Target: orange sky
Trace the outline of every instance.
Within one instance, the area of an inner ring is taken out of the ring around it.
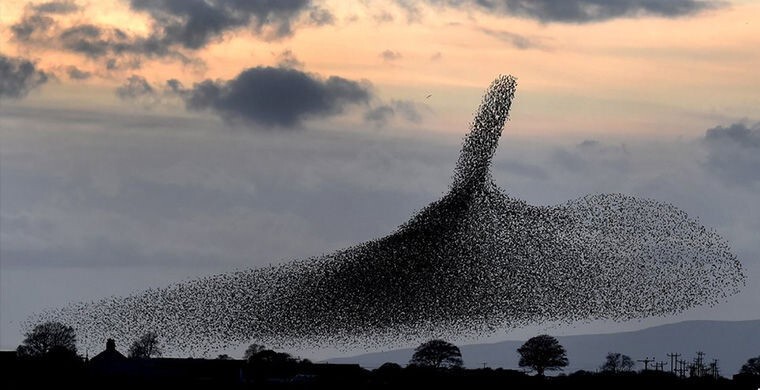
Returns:
[[[409,22],[403,10],[390,1],[370,1],[365,4],[334,1],[323,3],[337,18],[332,26],[302,26],[291,37],[268,42],[241,28],[203,49],[183,52],[202,60],[206,67],[185,65],[173,60],[145,60],[140,69],[105,72],[102,63],[52,47],[20,45],[12,40],[9,27],[24,15],[26,1],[5,1],[0,4],[0,41],[5,55],[18,55],[37,60],[39,68],[59,74],[59,83],[51,83],[19,104],[83,106],[120,104],[110,91],[135,73],[160,86],[167,78],[177,78],[187,85],[205,79],[230,79],[247,67],[276,64],[277,54],[290,49],[304,65],[304,70],[325,76],[336,75],[354,80],[369,79],[383,99],[406,99],[426,104],[430,109],[424,122],[416,127],[432,130],[461,132],[461,127],[468,121],[484,86],[498,73],[512,73],[519,78],[518,104],[513,115],[515,131],[550,135],[560,133],[690,134],[718,124],[744,119],[755,120],[760,102],[760,17],[760,3],[739,0],[724,8],[678,18],[641,17],[586,24],[543,23],[526,19],[452,9],[424,8],[421,21]],[[85,10],[59,17],[61,24],[86,23],[114,26],[138,35],[147,33],[150,19],[129,9],[121,0],[78,2]],[[537,48],[520,49],[483,31],[516,33],[537,43]],[[59,69],[69,65],[93,72],[96,76],[82,83],[68,80]],[[379,54],[386,49],[401,54],[397,60],[386,61]],[[384,12],[393,16],[392,22],[378,22],[375,17]],[[168,103],[167,110],[181,110],[181,105]]]

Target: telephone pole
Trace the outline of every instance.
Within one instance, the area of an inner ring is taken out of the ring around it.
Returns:
[[[641,360],[636,360],[639,362],[643,362],[645,366],[644,370],[647,371],[648,369],[648,364],[655,361],[653,358],[651,359],[647,357]]]
[[[677,370],[677,366],[676,366],[678,359],[681,355],[682,354],[672,353],[668,353],[667,356],[671,359],[670,366],[671,373],[675,373]]]

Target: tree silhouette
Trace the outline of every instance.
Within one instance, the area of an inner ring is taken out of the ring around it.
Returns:
[[[759,356],[748,359],[747,361],[741,368],[739,373],[743,375],[760,376],[760,356]]]
[[[17,352],[20,357],[31,358],[41,358],[45,357],[58,358],[75,358],[77,350],[76,345],[76,335],[73,327],[67,326],[59,322],[46,322],[37,325],[30,331],[25,334],[25,338],[22,343],[17,349]]]
[[[556,338],[548,335],[540,335],[530,339],[523,344],[517,351],[521,356],[519,363],[519,367],[529,367],[537,372],[537,376],[543,376],[546,370],[561,370],[561,368],[567,366],[568,362],[565,349],[559,343]]]
[[[622,354],[609,352],[606,357],[605,363],[600,367],[603,372],[612,373],[626,372],[631,370],[636,363],[627,355]]]
[[[137,340],[135,340],[129,349],[128,354],[130,358],[134,358],[149,359],[149,358],[161,356],[162,352],[157,334],[151,331],[144,334]]]
[[[443,340],[431,340],[422,344],[416,348],[411,360],[410,364],[422,367],[439,368],[446,368],[461,367],[463,363],[460,349],[456,346]]]
[[[254,344],[250,344],[244,353],[244,356],[243,356],[245,360],[249,360],[254,356],[264,351],[265,349],[266,348],[262,345],[258,345],[260,344],[252,343]]]

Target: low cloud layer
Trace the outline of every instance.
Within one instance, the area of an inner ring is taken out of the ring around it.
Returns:
[[[286,260],[330,252],[390,232],[414,212],[440,196],[449,186],[465,124],[454,134],[434,134],[387,138],[384,132],[358,132],[337,135],[322,131],[243,133],[214,131],[215,121],[207,118],[139,117],[125,113],[93,113],[0,105],[0,114],[4,118],[0,186],[0,253],[4,275],[20,276],[7,289],[25,298],[2,303],[7,308],[2,334],[20,338],[16,324],[32,312],[68,299],[87,300],[116,293],[111,284],[120,283],[120,293],[208,273],[264,266]],[[556,204],[590,193],[622,193],[672,203],[726,237],[750,273],[744,300],[713,309],[708,318],[736,319],[757,308],[760,249],[755,235],[760,228],[759,185],[726,185],[725,178],[752,174],[751,150],[757,150],[756,125],[729,125],[696,135],[691,139],[610,140],[522,139],[514,137],[515,121],[507,127],[494,163],[494,181],[509,193],[532,204]],[[708,158],[718,143],[722,156],[745,156],[745,165],[725,165],[723,174],[717,175]],[[59,275],[79,275],[85,270],[109,275],[103,279],[80,277],[74,293],[71,280]],[[38,276],[46,271],[51,275],[43,284]]]
[[[423,120],[422,111],[423,105],[407,100],[393,100],[388,103],[378,105],[368,110],[364,115],[364,119],[377,127],[385,127],[389,122],[395,118],[399,118],[412,123],[419,123]]]
[[[36,67],[35,63],[23,58],[17,57],[10,57],[0,54],[0,98],[17,99],[23,98],[32,90],[46,83],[49,78],[47,74]]]
[[[116,89],[116,95],[123,99],[134,99],[152,95],[156,92],[143,76],[133,75],[128,78],[124,84]]]
[[[668,18],[692,15],[702,11],[717,8],[724,5],[724,1],[706,0],[674,0],[662,1],[640,0],[618,0],[614,1],[604,0],[493,0],[427,0],[433,5],[442,5],[464,9],[480,9],[489,13],[505,14],[537,20],[543,22],[574,23],[582,23],[599,22],[619,18],[626,18],[646,16],[664,17]]]
[[[349,80],[338,76],[331,76],[325,79],[296,69],[277,67],[254,67],[244,70],[233,79],[224,81],[214,80],[207,80],[194,84],[192,88],[184,88],[175,80],[170,80],[167,86],[182,97],[188,109],[195,110],[210,110],[229,122],[242,122],[268,128],[299,128],[305,120],[327,118],[343,113],[350,106],[369,104],[372,97],[371,87],[368,83]]]
[[[702,142],[707,149],[708,155],[704,164],[705,168],[725,182],[736,185],[750,186],[760,184],[760,122],[750,125],[743,123],[736,123],[726,127],[720,126],[707,130]]]

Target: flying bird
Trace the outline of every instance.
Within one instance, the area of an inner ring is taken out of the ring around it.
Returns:
[[[488,88],[462,147],[448,192],[387,235],[332,253],[282,264],[201,278],[127,296],[74,304],[35,315],[32,320],[54,319],[72,325],[90,341],[111,337],[130,341],[146,331],[156,331],[169,350],[214,349],[253,341],[279,346],[381,346],[436,337],[478,335],[550,321],[621,320],[678,313],[698,305],[714,304],[739,291],[744,282],[741,265],[724,239],[671,204],[619,194],[592,194],[554,206],[532,205],[510,196],[492,180],[491,164],[515,94],[516,78],[501,75]]]

